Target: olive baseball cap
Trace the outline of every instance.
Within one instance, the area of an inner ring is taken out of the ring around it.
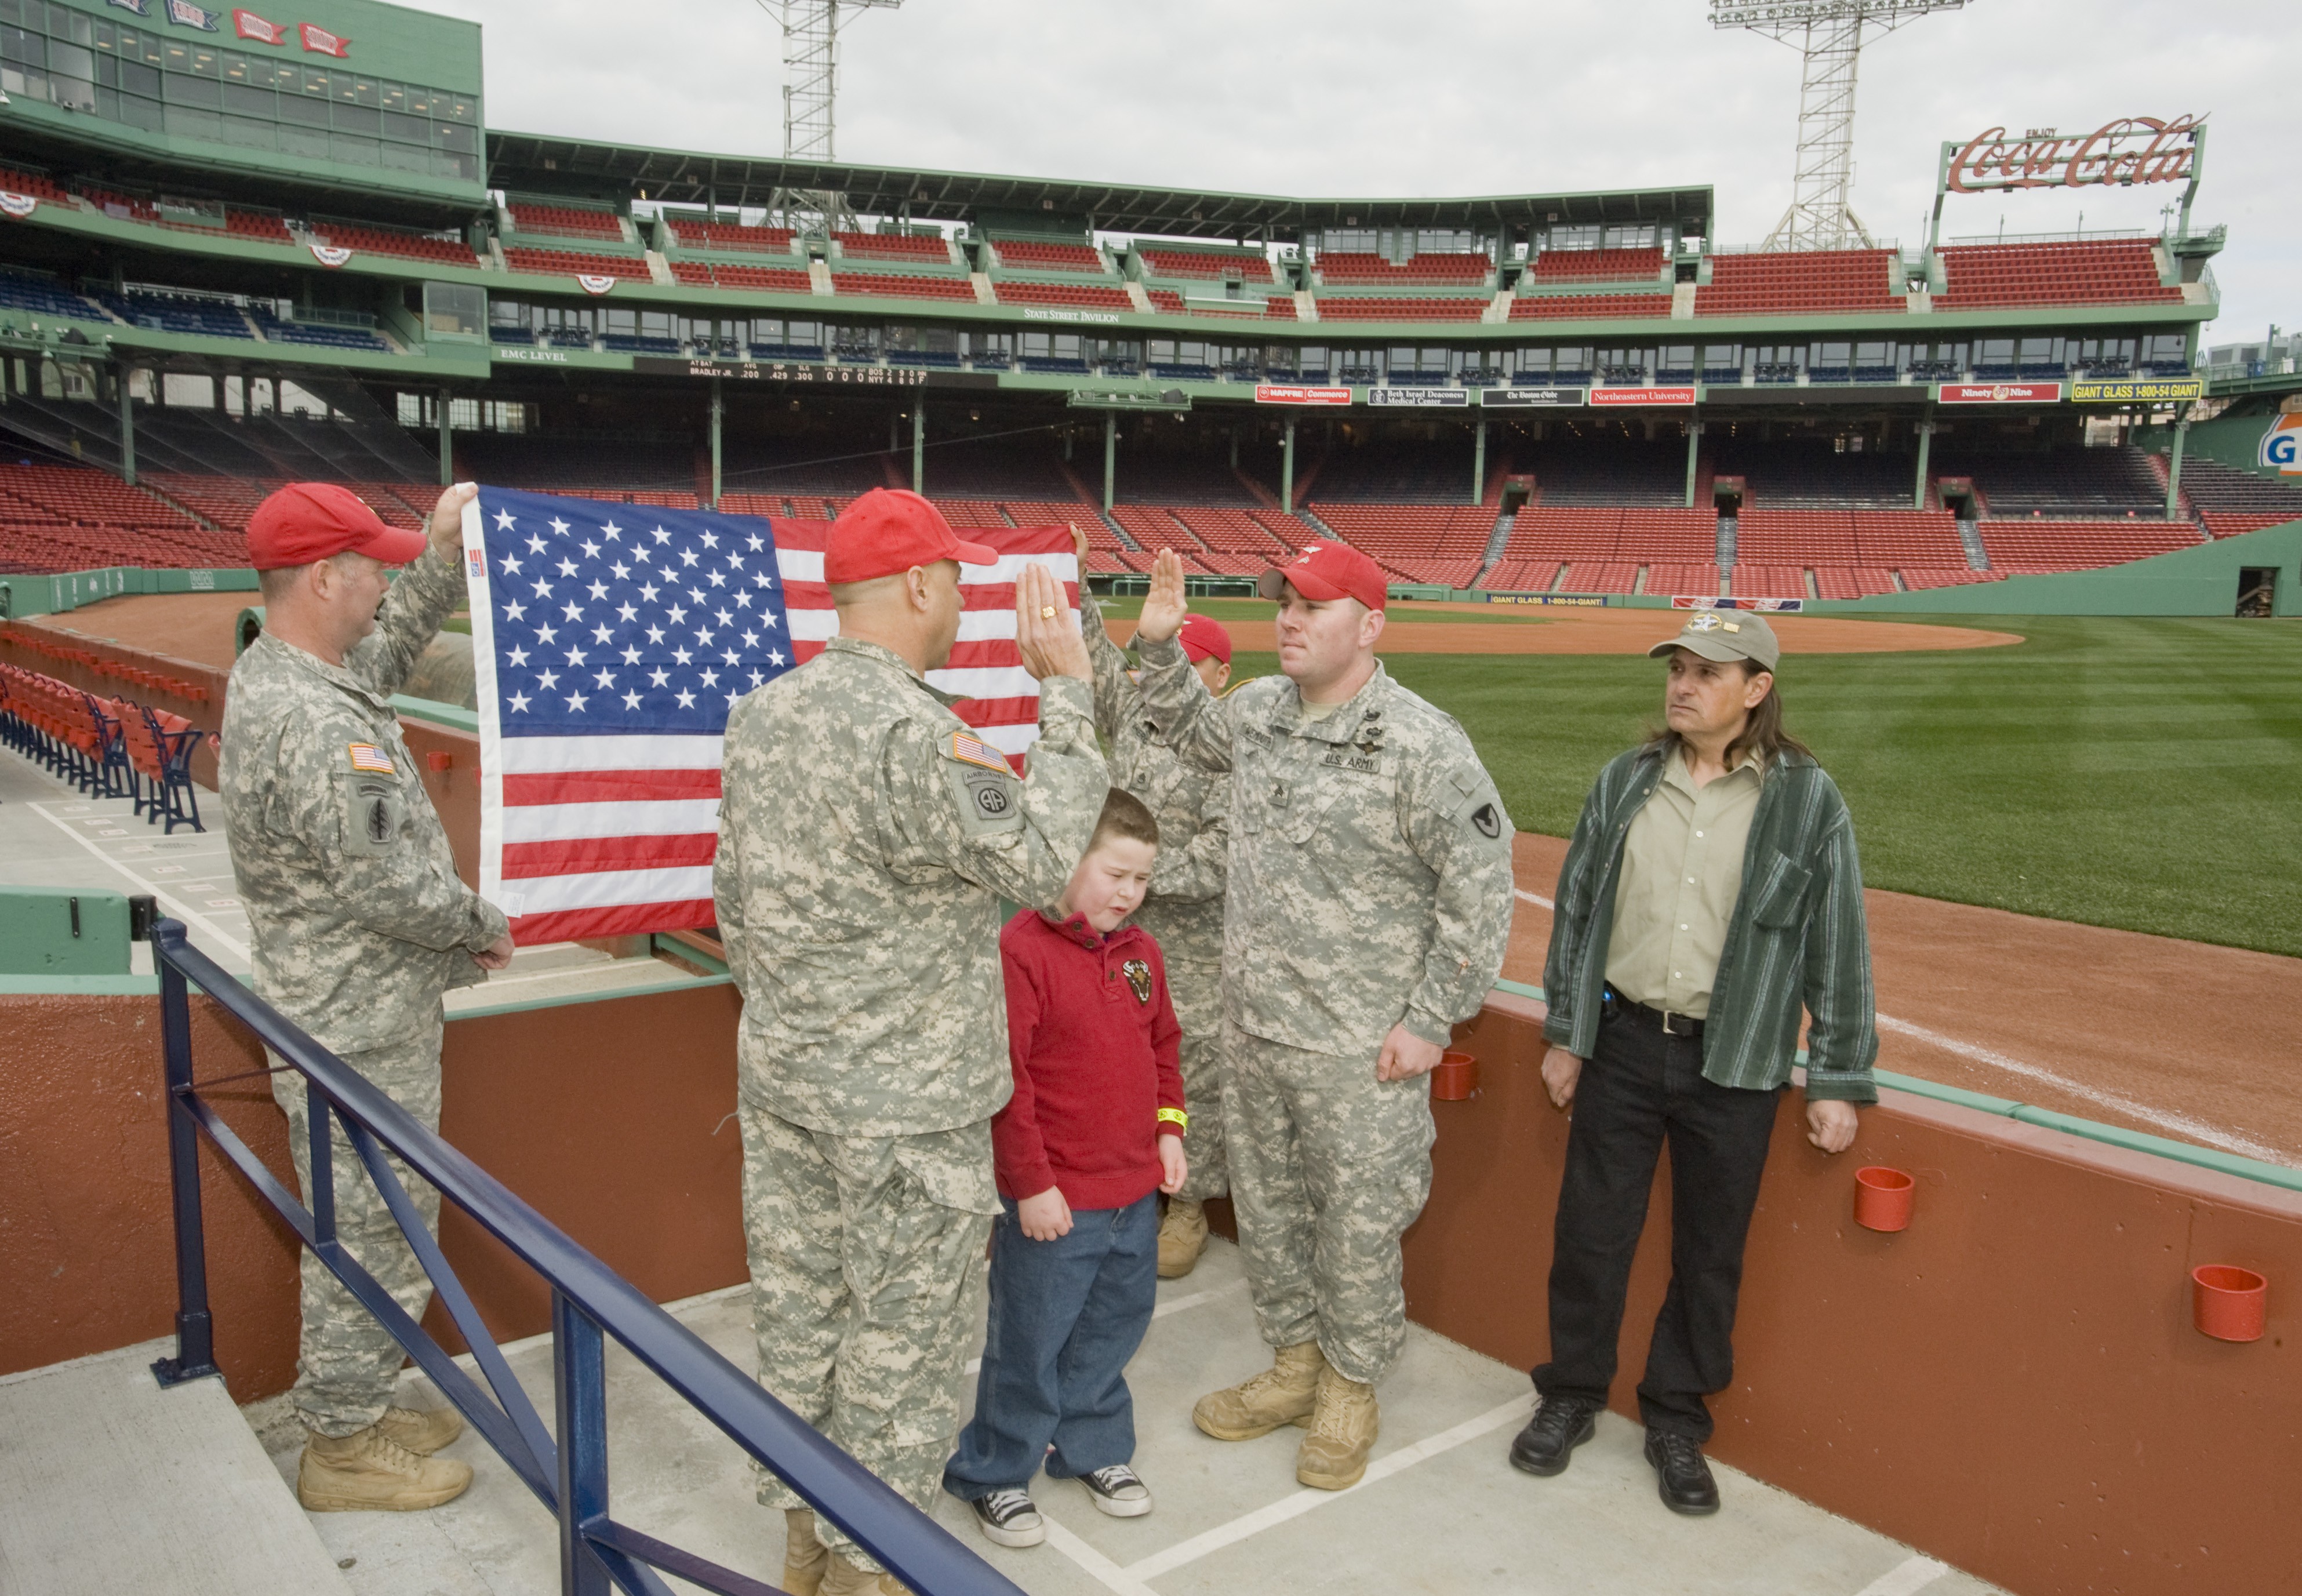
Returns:
[[[1648,651],[1649,658],[1661,657],[1680,647],[1712,661],[1746,660],[1769,672],[1776,670],[1780,654],[1779,642],[1767,621],[1750,611],[1702,610],[1692,616],[1676,636],[1656,644]]]

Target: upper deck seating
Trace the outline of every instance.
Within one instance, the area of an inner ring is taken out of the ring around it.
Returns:
[[[835,293],[844,295],[889,296],[971,302],[977,298],[971,281],[963,277],[929,277],[901,273],[864,272],[836,272],[832,274]]]
[[[2164,483],[2142,451],[2128,447],[2060,449],[2041,452],[1995,454],[1943,452],[1932,465],[1937,475],[1969,476],[1983,497],[1988,516],[1998,518],[2023,516],[2096,517],[2127,515],[2161,517],[2164,507]]]
[[[1049,240],[995,239],[991,245],[1001,266],[1010,270],[1073,272],[1108,275],[1111,268],[1100,250],[1088,245]]]
[[[1859,510],[1853,513],[1857,565],[1874,567],[1962,567],[1967,564],[1966,552],[1959,534],[1955,517],[1947,510],[1912,511],[1907,510]]]
[[[1400,294],[1382,297],[1348,298],[1321,298],[1315,302],[1321,321],[1435,321],[1479,322],[1491,301],[1484,298],[1442,298]]]
[[[80,196],[105,214],[115,219],[157,224],[160,219],[156,205],[149,199],[129,196],[89,184],[83,183],[76,185]]]
[[[2184,496],[2196,507],[2213,535],[2223,538],[2302,518],[2302,484],[2269,478],[2211,459],[2193,456],[2184,462],[2180,483]]]
[[[1538,254],[1528,273],[1537,283],[1652,281],[1659,279],[1665,253],[1659,248],[1584,250],[1550,249]]]
[[[1907,309],[1906,291],[1898,279],[1898,256],[1889,249],[1827,251],[1787,251],[1714,256],[1710,260],[1712,281],[1695,291],[1696,315],[1806,315],[1853,312],[1900,312]]]
[[[1647,441],[1624,439],[1589,438],[1555,441],[1536,447],[1518,466],[1536,474],[1542,508],[1572,505],[1638,505],[1676,509],[1684,504],[1685,449],[1682,441]]]
[[[640,256],[618,256],[507,245],[503,251],[508,270],[547,274],[607,276],[638,281],[652,281],[646,259]]]
[[[1738,518],[1735,542],[1739,573],[1741,562],[1771,565],[1854,564],[1858,550],[1853,511],[1840,509],[1773,509],[1754,506],[1744,510]]]
[[[535,233],[622,242],[626,239],[620,217],[614,212],[515,200],[507,203],[515,232],[525,234]]]
[[[892,260],[919,265],[951,265],[953,258],[949,243],[941,234],[920,235],[836,231],[830,235],[844,256]]]
[[[1321,281],[1330,286],[1483,286],[1491,279],[1492,263],[1484,253],[1420,253],[1403,264],[1395,264],[1376,253],[1326,252],[1317,256],[1316,268]]]
[[[1149,275],[1164,278],[1227,280],[1234,277],[1245,282],[1275,282],[1268,258],[1258,252],[1242,250],[1219,251],[1182,248],[1140,247],[1138,252]]]
[[[278,214],[250,211],[236,207],[226,207],[226,231],[230,235],[256,241],[288,245],[295,243],[282,219]]]
[[[46,202],[62,205],[70,203],[66,189],[46,176],[9,167],[0,167],[0,190],[30,196]]]
[[[676,240],[681,248],[769,253],[789,253],[795,235],[791,229],[675,218],[672,226]]]
[[[1115,312],[1131,312],[1134,308],[1132,299],[1121,289],[1097,285],[1029,281],[1003,279],[995,285],[996,296],[1002,304],[1035,305]]]
[[[109,319],[94,301],[68,291],[49,279],[0,268],[0,308],[99,322]]]
[[[371,329],[326,323],[282,320],[261,301],[251,307],[248,314],[268,341],[391,353],[391,344]]]
[[[254,332],[238,307],[228,302],[149,290],[132,290],[123,293],[101,292],[98,298],[115,314],[131,323],[169,332],[253,340]]]
[[[1673,301],[1666,291],[1618,294],[1577,294],[1515,297],[1509,315],[1513,322],[1543,319],[1622,319],[1645,317],[1668,319]]]
[[[1983,520],[1977,525],[1994,571],[2008,575],[2082,569],[2122,563],[2198,543],[2201,530],[2188,522],[2138,521]]]
[[[2163,285],[2153,243],[2147,239],[1945,247],[1939,251],[1947,287],[1932,300],[1937,312],[2020,306],[2128,303],[2180,303],[2180,288]]]
[[[724,289],[791,294],[809,294],[813,290],[810,273],[801,269],[755,266],[721,263],[708,263],[710,277],[716,286]]]
[[[1811,509],[1907,507],[1911,501],[1915,462],[1908,456],[1836,452],[1827,441],[1761,442],[1740,438],[1721,440],[1712,462],[1715,474],[1745,478],[1747,505],[1769,509]]]
[[[475,268],[479,263],[465,239],[433,237],[398,229],[315,219],[308,230],[323,244],[399,257],[435,261],[442,265]]]

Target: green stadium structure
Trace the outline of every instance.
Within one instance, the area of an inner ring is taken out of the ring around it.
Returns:
[[[1708,186],[1455,197],[1310,198],[803,162],[624,146],[486,129],[477,27],[359,0],[331,0],[292,26],[164,0],[0,0],[7,155],[0,158],[0,429],[20,463],[0,468],[0,570],[223,565],[248,509],[272,482],[315,475],[365,484],[394,504],[449,471],[522,485],[821,518],[872,484],[917,484],[976,523],[1063,517],[1091,525],[1097,572],[1123,577],[1170,543],[1206,579],[1242,576],[1312,536],[1349,538],[1408,584],[1462,592],[1841,601],[2120,563],[2206,542],[2224,528],[2181,485],[2178,409],[2204,397],[2197,330],[2215,314],[2220,230],[1756,253],[1721,247]],[[795,233],[769,207],[790,191],[843,194],[856,230]]]

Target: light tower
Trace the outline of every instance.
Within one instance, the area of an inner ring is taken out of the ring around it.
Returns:
[[[1833,249],[1871,246],[1872,240],[1848,204],[1853,172],[1853,131],[1858,60],[1865,29],[1881,36],[1923,14],[1962,7],[1966,0],[1779,0],[1758,4],[1710,0],[1714,27],[1755,31],[1802,49],[1803,62],[1793,199],[1762,247],[1769,250]]]
[[[903,0],[755,0],[778,23],[784,38],[784,155],[786,161],[831,164],[836,158],[836,100],[838,64],[838,37],[843,13],[870,9],[893,9]],[[851,221],[842,194],[827,190],[777,189],[769,204],[782,223],[803,233],[816,233]]]

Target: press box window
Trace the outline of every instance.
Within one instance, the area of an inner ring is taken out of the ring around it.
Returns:
[[[423,284],[424,323],[426,338],[479,340],[484,337],[487,311],[485,290],[476,286],[433,282]]]

